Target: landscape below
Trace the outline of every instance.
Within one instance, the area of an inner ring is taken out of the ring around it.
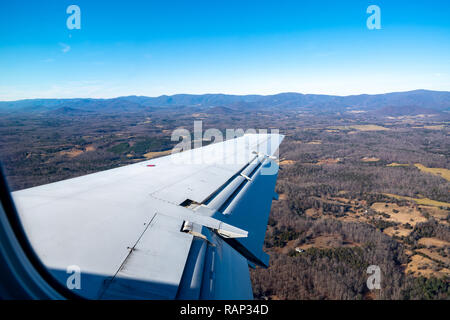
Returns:
[[[224,132],[228,128],[279,129],[286,137],[280,148],[280,171],[276,189],[280,196],[273,204],[264,249],[271,256],[269,269],[256,268],[251,271],[255,299],[448,299],[450,270],[450,138],[450,92],[417,91],[370,96],[366,95],[347,97],[289,94],[271,96],[181,95],[155,98],[127,97],[106,100],[86,99],[54,100],[29,100],[14,102],[0,102],[0,158],[13,191],[112,168],[168,154],[176,143],[170,139],[173,130],[182,127],[192,131],[194,120],[203,120],[203,129],[216,128]],[[374,264],[381,268],[381,289],[368,290],[366,268]]]

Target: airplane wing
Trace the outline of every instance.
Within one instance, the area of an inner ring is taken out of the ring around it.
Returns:
[[[73,270],[80,270],[80,283],[74,290],[83,297],[95,299],[253,299],[248,265],[268,267],[268,256],[262,250],[272,199],[278,198],[274,191],[278,170],[278,166],[273,157],[284,136],[276,134],[249,134],[238,138],[167,156],[12,193],[24,228],[35,251],[56,279],[65,285],[72,281]]]

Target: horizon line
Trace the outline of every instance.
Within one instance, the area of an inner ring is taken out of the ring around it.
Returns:
[[[77,97],[65,98],[29,98],[13,100],[0,100],[0,102],[15,102],[35,100],[74,100],[79,99],[102,100],[111,100],[130,97],[138,97],[153,98],[170,97],[182,95],[193,96],[219,95],[230,96],[244,97],[249,96],[255,96],[266,97],[279,95],[284,94],[314,95],[319,96],[345,97],[360,96],[366,95],[367,96],[372,96],[389,94],[398,93],[407,93],[411,92],[422,91],[441,92],[450,93],[450,90],[435,90],[419,88],[420,89],[414,89],[403,91],[391,91],[380,93],[363,93],[344,95],[331,94],[319,93],[304,93],[292,91],[285,91],[272,94],[260,94],[254,93],[244,94],[222,93],[185,93],[163,94],[156,96],[139,95],[135,94],[117,96],[108,98]]]

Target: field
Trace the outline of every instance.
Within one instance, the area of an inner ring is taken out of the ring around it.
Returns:
[[[425,172],[440,176],[447,180],[448,181],[450,181],[450,171],[449,169],[441,168],[428,168],[424,166],[421,164],[415,164],[416,167],[420,170],[424,172]]]
[[[343,130],[349,130],[368,131],[386,131],[391,129],[379,125],[375,125],[371,124],[372,125],[360,125],[344,126],[330,127],[330,129]]]
[[[410,197],[402,196],[386,193],[385,195],[391,197],[401,200],[413,201],[419,204],[428,205],[438,207],[450,207],[450,203],[446,202],[437,201],[427,198],[414,198]]]

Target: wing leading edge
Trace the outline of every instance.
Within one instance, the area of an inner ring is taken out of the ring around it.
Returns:
[[[69,284],[74,266],[80,270],[80,286],[73,289],[84,297],[97,299],[253,299],[248,265],[268,266],[268,256],[262,250],[272,199],[277,197],[274,191],[279,166],[273,156],[284,136],[276,134],[255,134],[152,160],[15,192],[13,196],[25,230],[35,251],[56,278],[64,284]]]

